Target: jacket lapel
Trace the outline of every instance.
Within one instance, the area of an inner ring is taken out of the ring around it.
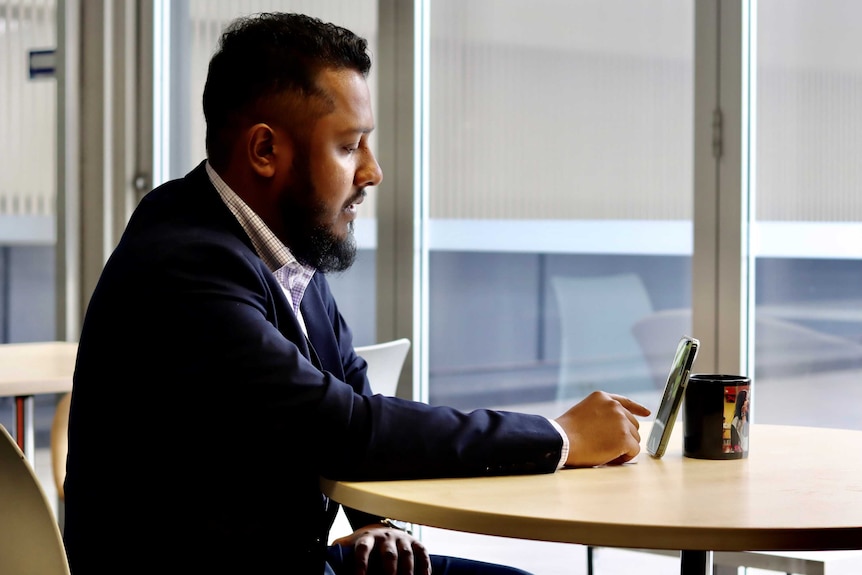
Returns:
[[[320,363],[320,369],[328,371],[340,379],[344,379],[343,367],[336,338],[323,301],[317,288],[316,277],[309,285],[303,297],[300,307],[308,332],[308,338],[313,349],[312,353],[316,352]]]

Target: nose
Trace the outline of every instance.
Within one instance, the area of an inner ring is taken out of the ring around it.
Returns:
[[[359,187],[377,186],[382,182],[383,174],[381,169],[373,153],[370,148],[366,148],[362,164],[356,174],[356,180],[355,184]]]

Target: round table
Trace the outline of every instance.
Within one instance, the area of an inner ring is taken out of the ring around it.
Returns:
[[[351,507],[419,524],[474,533],[598,546],[682,550],[682,573],[703,573],[712,565],[712,551],[862,549],[862,431],[752,424],[750,457],[738,460],[699,460],[682,457],[681,424],[677,424],[665,457],[655,460],[643,450],[635,463],[584,469],[564,469],[552,474],[537,475],[360,482],[341,482],[322,479],[322,490],[334,500]],[[641,436],[647,438],[650,424],[642,424]]]

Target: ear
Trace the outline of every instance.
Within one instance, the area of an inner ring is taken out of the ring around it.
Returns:
[[[260,123],[251,127],[247,132],[248,136],[247,140],[248,144],[247,150],[249,165],[259,175],[266,178],[274,177],[279,166],[291,166],[292,147],[284,135],[280,135],[266,123]]]

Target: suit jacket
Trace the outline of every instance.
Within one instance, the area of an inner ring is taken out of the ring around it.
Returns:
[[[553,472],[561,454],[561,438],[544,417],[479,409],[471,413],[372,394],[364,361],[354,353],[351,331],[340,314],[323,273],[314,275],[300,306],[309,331],[307,339],[278,283],[209,181],[203,163],[183,178],[169,182],[150,192],[136,208],[91,297],[80,337],[70,414],[64,535],[73,574],[147,572],[322,573],[326,540],[335,509],[319,491],[319,477],[359,480]]]

